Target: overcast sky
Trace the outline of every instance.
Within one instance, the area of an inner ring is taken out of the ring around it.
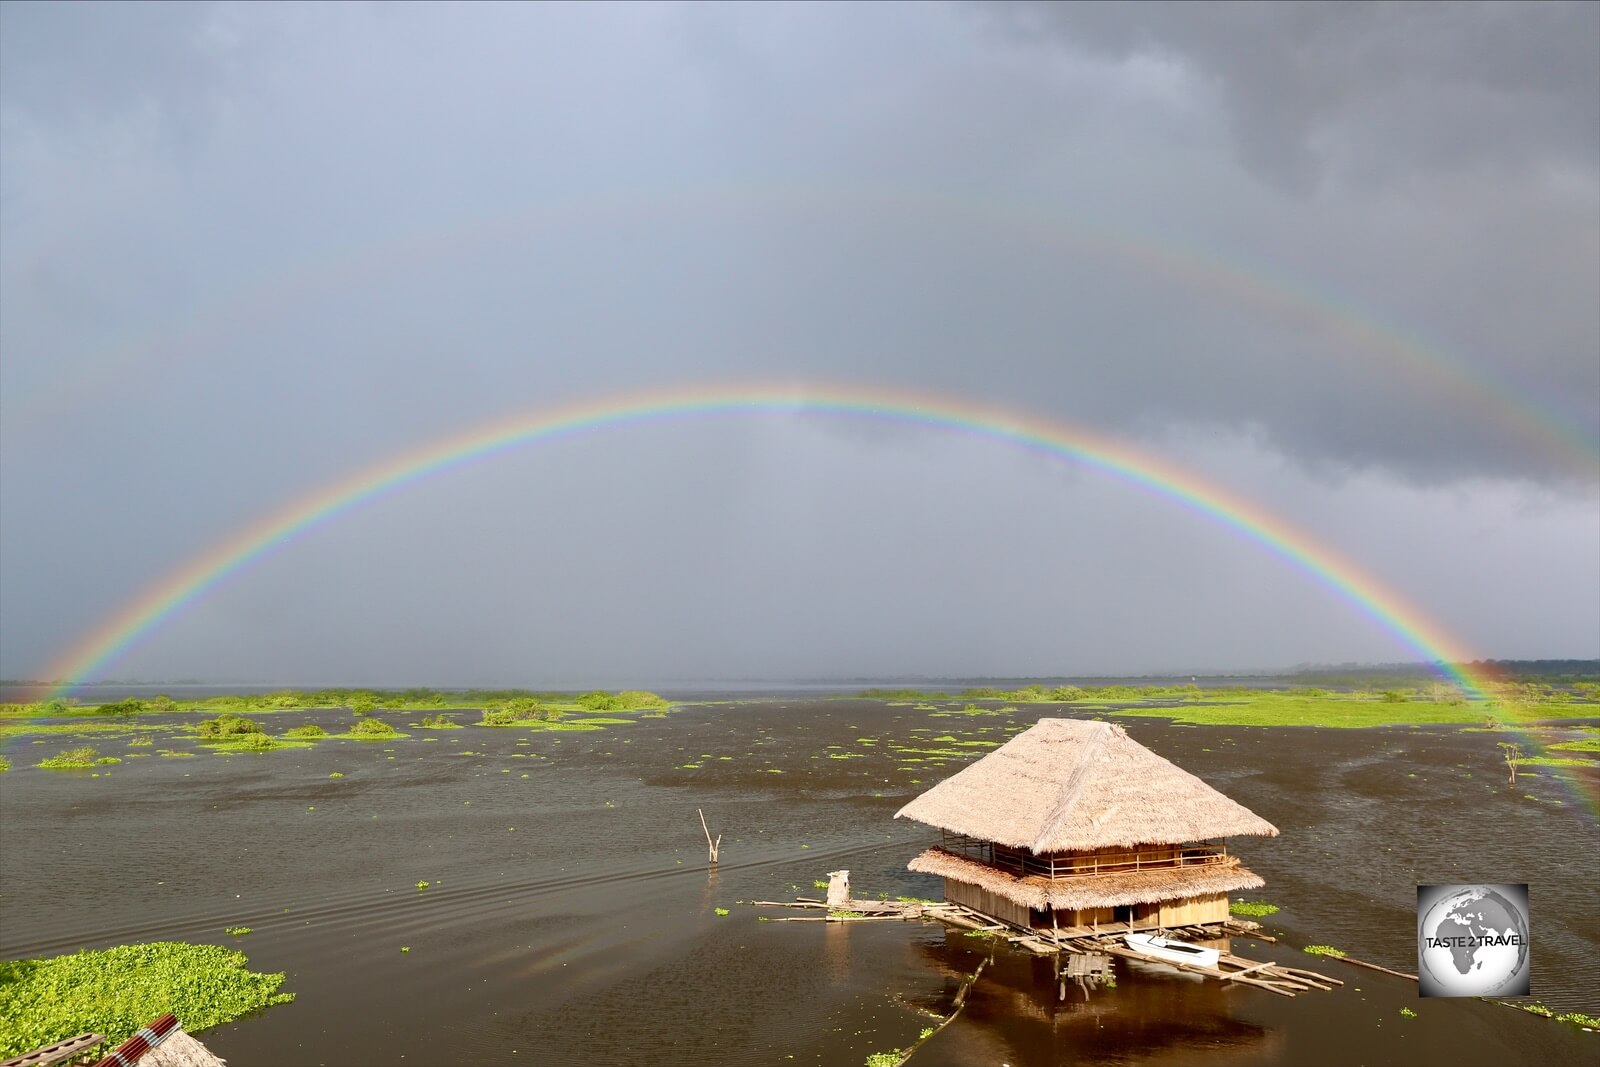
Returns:
[[[1343,553],[1471,650],[1490,657],[1600,657],[1600,4],[552,5],[33,4],[0,3],[0,676],[29,677],[171,570],[303,493],[440,436],[567,401],[725,380],[846,383],[937,391],[1112,436],[1222,485]],[[1305,573],[1208,519],[1103,474],[969,436],[813,414],[630,426],[484,461],[396,493],[300,539],[200,598],[102,673],[317,683],[527,684],[730,677],[1085,674],[1414,659],[1392,632]]]

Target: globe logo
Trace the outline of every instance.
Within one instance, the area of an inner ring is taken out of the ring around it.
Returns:
[[[1418,968],[1420,992],[1424,996],[1519,996],[1529,994],[1530,949],[1527,885],[1443,885],[1418,887]]]

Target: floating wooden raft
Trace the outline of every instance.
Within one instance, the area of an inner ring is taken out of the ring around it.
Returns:
[[[1269,962],[1257,962],[1228,953],[1220,955],[1217,968],[1174,961],[1130,949],[1118,939],[1102,938],[1094,942],[1097,950],[1126,958],[1169,966],[1185,972],[1256,986],[1284,996],[1294,996],[1298,992],[1313,990],[1328,990],[1344,985],[1342,981],[1311,971]]]
[[[825,909],[830,913],[824,916],[780,919],[775,921],[824,921],[839,922],[928,919],[971,930],[980,930],[1041,955],[1070,954],[1106,954],[1169,966],[1188,973],[1255,986],[1285,996],[1316,989],[1329,990],[1344,983],[1321,973],[1270,962],[1253,961],[1230,953],[1221,955],[1216,968],[1174,961],[1128,949],[1118,933],[1066,936],[1044,931],[1022,931],[958,904],[849,899],[832,909],[826,902],[803,898],[796,901],[749,901],[754,906]],[[1167,934],[1215,935],[1219,927],[1192,926],[1169,929]],[[1268,940],[1247,927],[1230,922],[1219,926],[1222,931]],[[1073,961],[1068,961],[1069,975]]]

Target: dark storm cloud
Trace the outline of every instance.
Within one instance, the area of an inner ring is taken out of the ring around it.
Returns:
[[[940,390],[1142,442],[1359,546],[1391,580],[1429,573],[1412,595],[1442,605],[1493,555],[1499,602],[1545,603],[1592,571],[1593,442],[1600,420],[1600,183],[1595,162],[1592,8],[1220,8],[720,5],[38,5],[0,4],[0,540],[0,622],[7,673],[24,673],[163,571],[310,488],[448,433],[581,397],[725,379],[841,380]],[[1103,533],[1065,537],[1090,483],[1026,461],[987,467],[901,428],[829,422],[751,474],[737,438],[656,443],[642,428],[527,479],[454,473],[398,521],[308,537],[149,648],[150,671],[253,674],[256,653],[333,678],[345,664],[521,681],[527,648],[593,667],[750,671],[1042,669],[1061,642],[1050,598],[1008,617],[1003,605],[1042,588],[1070,590],[1072,637],[1089,661],[1133,667],[1383,657],[1393,646],[1360,621],[1322,619],[1221,550],[1174,543],[1186,521],[1152,525],[1113,491],[1092,497]],[[1595,645],[1595,597],[1481,625],[1491,652],[1579,653]],[[876,593],[925,621],[886,626],[858,603],[844,626],[835,602]],[[1259,621],[1238,656],[1197,605]],[[1029,519],[1052,493],[1065,495],[1017,544],[978,536]],[[621,604],[673,607],[634,615],[616,648],[599,639]],[[1439,518],[1460,495],[1459,522],[1495,541],[1487,556]],[[976,509],[970,522],[911,521],[948,506]],[[1560,502],[1535,522],[1518,512],[1523,494]],[[1142,627],[1119,586],[1167,620]],[[772,602],[786,605],[783,625],[759,622]],[[413,611],[449,604],[442,627]],[[920,455],[949,476],[931,488]],[[817,511],[844,517],[824,538]]]
[[[1274,179],[1304,189],[1331,175],[1346,180],[1409,178],[1478,167],[1522,173],[1555,164],[1593,172],[1600,154],[1600,7],[1592,3],[1191,3],[1179,2],[998,5],[993,11],[1078,48],[1121,56],[1146,54],[1190,67],[1221,98],[1243,159]]]

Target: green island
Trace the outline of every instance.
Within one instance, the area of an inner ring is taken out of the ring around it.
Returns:
[[[0,1057],[12,1057],[83,1031],[104,1034],[108,1040],[90,1051],[96,1057],[108,1051],[165,1011],[178,1015],[187,1031],[198,1031],[234,1020],[257,1010],[294,1000],[293,993],[278,992],[286,976],[248,971],[246,954],[219,946],[178,942],[153,942],[45,958],[0,962]]]

